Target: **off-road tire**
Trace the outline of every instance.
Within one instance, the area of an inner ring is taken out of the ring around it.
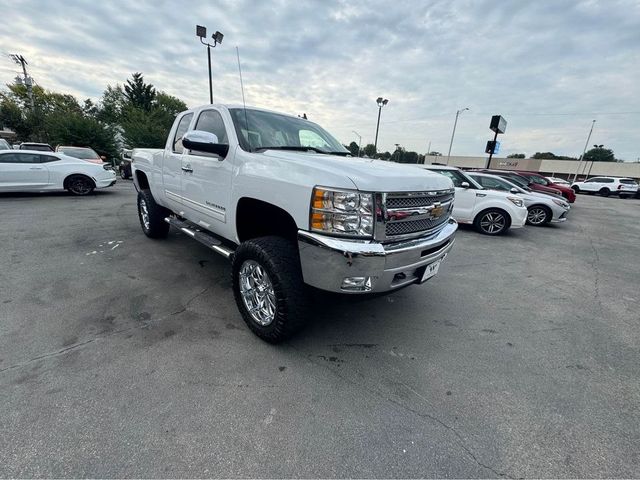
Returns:
[[[483,234],[493,236],[504,234],[510,228],[511,222],[511,217],[506,211],[496,208],[490,208],[479,213],[475,218],[473,224],[477,231]],[[492,231],[483,225],[485,221],[487,221],[490,215],[500,215],[504,220],[503,227]]]
[[[139,191],[137,200],[138,208],[138,212],[141,228],[147,237],[156,239],[165,238],[169,233],[170,225],[163,220],[170,214],[170,211],[156,203],[150,191],[146,189]],[[145,216],[145,206],[146,208],[146,219]]]
[[[232,265],[232,283],[235,300],[245,322],[256,335],[265,341],[271,343],[278,343],[284,341],[301,328],[305,324],[309,299],[309,292],[303,280],[297,246],[293,242],[282,237],[274,236],[266,236],[245,241],[238,247],[233,256]],[[249,311],[241,293],[240,272],[246,261],[254,261],[265,271],[272,286],[275,299],[275,312],[272,321],[267,325],[262,325],[255,320]]]

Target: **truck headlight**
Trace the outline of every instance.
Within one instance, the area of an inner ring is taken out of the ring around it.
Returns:
[[[519,207],[523,207],[524,205],[524,204],[523,200],[517,197],[512,197],[510,196],[506,198],[513,203],[515,205]]]
[[[312,196],[310,214],[310,227],[311,231],[357,237],[372,237],[374,223],[373,218],[373,195],[369,193],[362,193],[355,191],[329,189],[322,187],[315,187]]]

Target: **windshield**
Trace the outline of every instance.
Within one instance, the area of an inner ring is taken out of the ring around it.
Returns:
[[[636,182],[634,180],[630,179],[620,179],[620,183],[624,184],[635,185],[636,185]]]
[[[34,144],[25,143],[21,144],[20,149],[25,150],[46,151],[53,151],[51,147],[49,145],[41,144]]]
[[[515,176],[510,176],[509,175],[508,180],[514,183],[527,191],[530,191],[527,180],[519,176],[513,175]]]
[[[58,150],[65,155],[80,159],[95,159],[100,157],[94,150],[89,148],[69,147],[62,147]]]
[[[242,149],[249,151],[271,148],[282,149],[303,149],[307,147],[311,150],[327,153],[345,154],[349,153],[336,139],[318,125],[304,119],[275,113],[249,109],[229,109]]]
[[[462,188],[462,183],[465,182],[469,183],[470,186],[477,189],[484,189],[481,185],[472,178],[459,170],[433,169],[429,169],[429,170],[446,176],[451,179],[455,187]]]
[[[10,150],[11,148],[11,147],[7,141],[3,139],[0,139],[0,150]]]

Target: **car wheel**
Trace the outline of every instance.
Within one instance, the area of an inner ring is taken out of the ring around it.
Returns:
[[[608,197],[611,193],[611,192],[607,187],[600,189],[599,194],[604,197]]]
[[[165,238],[169,233],[170,225],[163,220],[170,214],[170,211],[156,203],[149,190],[141,190],[138,194],[138,210],[139,218],[142,229],[146,236],[156,239]]]
[[[488,235],[499,235],[507,231],[510,226],[510,217],[505,211],[498,209],[490,209],[485,211],[484,211],[477,215],[474,221],[474,226],[480,233]]]
[[[575,185],[571,187],[576,194],[580,193],[580,189],[579,186]]]
[[[89,178],[83,175],[73,175],[67,179],[65,183],[66,187],[65,188],[72,194],[78,196],[84,196],[90,194],[94,190],[95,186],[94,182]]]
[[[539,226],[547,223],[552,219],[552,214],[548,207],[543,206],[539,205],[535,205],[529,208],[527,216],[527,223],[534,226]]]
[[[241,244],[233,255],[232,270],[232,281],[235,300],[245,322],[254,334],[270,343],[277,343],[285,340],[302,327],[306,319],[308,298],[308,291],[303,281],[298,252],[294,243],[281,237],[269,236],[249,240]]]

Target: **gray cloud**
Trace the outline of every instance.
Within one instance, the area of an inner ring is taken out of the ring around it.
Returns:
[[[636,1],[418,1],[274,1],[156,2],[22,1],[19,8],[5,0],[0,0],[3,17],[0,39],[2,53],[20,52],[29,60],[32,74],[40,85],[84,97],[99,97],[106,84],[122,83],[132,71],[142,71],[148,81],[194,106],[207,101],[206,54],[193,32],[196,22],[225,33],[224,44],[213,51],[215,94],[218,101],[237,103],[241,101],[234,46],[239,45],[248,103],[294,113],[305,112],[347,143],[354,139],[353,129],[363,134],[363,142],[373,142],[377,109],[374,100],[380,94],[391,100],[382,115],[379,145],[390,150],[395,142],[424,153],[430,140],[433,148],[446,153],[456,108],[471,107],[460,119],[453,153],[480,156],[490,133],[487,126],[491,114],[502,113],[510,124],[502,139],[505,153],[551,150],[561,154],[579,155],[592,119],[598,119],[592,143],[604,143],[629,161],[640,157],[638,142],[640,115],[619,112],[640,112],[640,28],[640,3]],[[0,82],[11,82],[17,69],[6,56],[0,60]]]

